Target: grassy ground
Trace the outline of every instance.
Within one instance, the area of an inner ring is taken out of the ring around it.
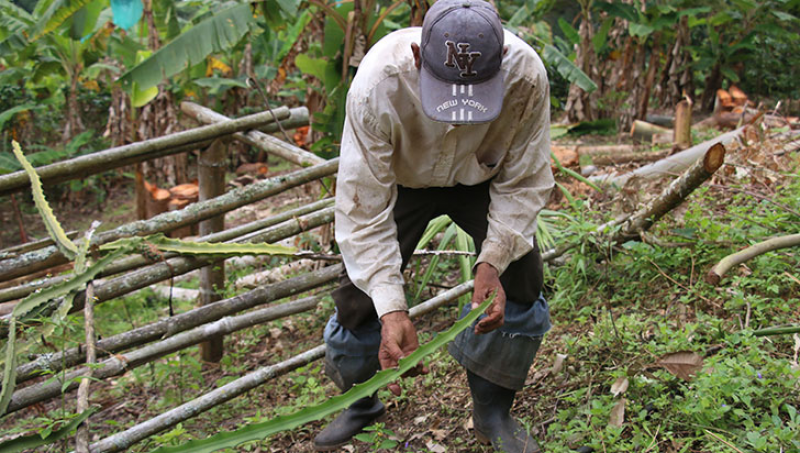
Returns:
[[[584,445],[601,452],[800,452],[800,390],[798,361],[799,336],[756,337],[753,330],[800,323],[800,255],[795,247],[766,254],[732,270],[719,288],[705,283],[704,275],[717,260],[739,249],[774,235],[800,233],[800,183],[797,154],[776,158],[762,145],[733,150],[721,172],[654,228],[642,241],[599,250],[589,244],[593,226],[657,193],[663,183],[639,185],[620,192],[593,193],[572,203],[557,201],[559,211],[568,215],[554,221],[553,232],[557,242],[580,242],[584,245],[545,270],[554,327],[548,334],[512,411],[526,424],[548,452],[566,452]],[[93,403],[103,409],[92,421],[92,434],[98,439],[142,421],[264,365],[275,363],[321,343],[323,325],[334,308],[329,298],[313,312],[249,329],[226,338],[227,354],[220,365],[202,364],[195,349],[183,351],[94,387]],[[490,451],[476,443],[470,426],[471,405],[464,373],[443,350],[432,357],[430,375],[403,381],[404,395],[398,399],[381,390],[380,394],[389,407],[389,416],[366,436],[342,450],[364,452],[395,444],[390,450],[424,452]],[[129,451],[148,451],[159,445],[173,445],[295,411],[321,402],[337,393],[317,362],[284,376],[136,446]],[[146,292],[99,306],[98,324],[104,337],[167,315],[166,302]],[[74,393],[60,400],[16,414],[2,424],[6,429],[42,431],[73,406]],[[238,447],[235,451],[311,452],[311,438],[330,419],[317,422],[267,440]],[[704,362],[691,380],[684,380],[657,363],[670,353],[695,352]],[[451,306],[417,321],[423,342],[453,323],[458,310]],[[454,259],[437,271],[437,282],[452,285],[459,273]],[[61,328],[63,335],[82,336],[80,317]],[[39,451],[63,451],[67,444],[50,446]],[[586,191],[564,180],[576,194]],[[611,392],[624,383],[628,384],[625,392]],[[178,304],[176,311],[188,309],[189,304]]]

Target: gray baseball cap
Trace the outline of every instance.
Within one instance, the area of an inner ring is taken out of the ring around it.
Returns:
[[[463,124],[485,123],[496,119],[502,108],[504,89],[501,67],[504,43],[503,29],[497,12],[489,3],[482,0],[439,0],[428,11],[423,22],[421,49],[420,95],[423,110],[427,116],[436,121]]]

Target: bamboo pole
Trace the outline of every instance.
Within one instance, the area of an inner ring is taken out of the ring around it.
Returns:
[[[109,300],[173,277],[199,268],[222,259],[216,257],[199,255],[197,256],[183,256],[169,259],[138,270],[134,272],[110,279],[95,287],[98,302]],[[254,242],[258,241],[272,243],[333,221],[333,208],[327,208],[316,213],[286,222],[249,236],[250,240]],[[59,302],[55,301],[50,301],[39,308],[34,316],[50,315]],[[83,309],[84,293],[80,292],[75,297],[72,311]],[[0,338],[7,335],[7,320],[4,316],[0,325]]]
[[[773,238],[753,245],[724,258],[711,268],[706,276],[706,281],[710,284],[717,286],[726,273],[732,268],[750,260],[760,255],[783,248],[794,247],[800,246],[800,234],[793,234]]]
[[[299,300],[246,313],[238,316],[228,317],[179,333],[164,340],[150,344],[140,349],[112,356],[101,362],[92,370],[93,378],[101,380],[121,375],[130,370],[191,346],[196,345],[211,338],[232,333],[263,323],[282,318],[315,308],[321,296],[313,296]],[[83,367],[66,373],[63,378],[32,385],[16,391],[12,396],[6,414],[16,411],[37,403],[51,399],[78,387],[79,378],[89,372],[89,368]]]
[[[650,141],[654,135],[671,132],[669,129],[639,120],[635,120],[630,131],[630,135],[634,140],[643,141]]]
[[[325,161],[325,160],[309,152],[262,132],[253,130],[246,133],[240,132],[233,135],[234,138],[242,142],[271,154],[278,156],[286,160],[302,167],[317,165]],[[181,110],[186,114],[198,121],[207,124],[215,124],[229,120],[231,119],[210,109],[191,102],[181,102]]]
[[[86,355],[86,363],[91,366],[87,368],[83,378],[80,382],[78,392],[78,398],[76,412],[81,413],[85,411],[89,408],[89,393],[93,371],[92,365],[96,363],[96,342],[94,324],[93,284],[89,282],[86,292],[86,300],[84,309],[85,327]],[[76,451],[79,453],[89,453],[89,441],[88,422],[85,422],[78,428],[76,436]]]
[[[123,237],[140,236],[169,231],[207,219],[274,195],[306,183],[335,173],[338,168],[338,157],[317,166],[302,169],[287,175],[278,176],[230,191],[216,198],[192,204],[181,210],[166,212],[147,220],[135,221],[96,235],[93,240],[93,245],[100,245]],[[0,261],[0,281],[4,281],[69,262],[53,245],[15,258]]]
[[[665,158],[659,161],[639,168],[631,172],[618,175],[599,175],[590,177],[590,181],[621,187],[625,185],[629,179],[636,177],[646,180],[654,179],[665,176],[675,175],[681,173],[693,164],[701,157],[714,145],[718,143],[724,145],[736,139],[741,135],[745,128],[743,127],[726,133],[681,152]]]
[[[321,358],[325,355],[325,345],[323,344],[279,363],[261,368],[223,386],[119,433],[113,435],[91,445],[91,452],[96,453],[112,453],[128,449],[138,442],[232,399],[249,391],[275,378]],[[409,314],[411,318],[417,318],[457,299],[472,290],[474,282],[470,281],[449,290],[421,304],[411,308]]]
[[[286,130],[299,128],[310,124],[309,111],[307,107],[303,106],[290,109],[290,115],[287,119],[279,121],[280,127],[276,121],[259,128],[260,131],[269,134],[279,132],[281,131],[281,126]]]
[[[632,238],[638,238],[641,233],[648,230],[656,222],[667,213],[683,202],[687,196],[708,179],[724,164],[725,148],[722,144],[716,143],[708,149],[703,158],[698,160],[682,175],[673,181],[662,191],[660,195],[652,200],[628,219],[621,223],[621,227],[612,237],[613,242],[620,243]]]
[[[158,339],[168,337],[195,327],[265,304],[314,289],[337,279],[343,269],[342,265],[334,265],[273,284],[260,287],[237,296],[194,309],[133,330],[99,340],[96,345],[100,355],[105,355],[145,344]],[[81,348],[73,348],[62,352],[41,355],[32,361],[17,368],[17,384],[39,376],[44,372],[55,373],[82,363],[83,355]]]
[[[222,242],[236,239],[242,236],[286,221],[307,214],[332,206],[334,202],[334,198],[326,198],[276,215],[244,224],[233,228],[227,229],[222,232],[196,238],[197,242]],[[60,283],[68,279],[68,274],[59,276],[36,280],[14,287],[0,290],[0,302],[9,301],[25,297],[40,288],[47,287]],[[106,277],[125,272],[147,265],[152,263],[141,255],[135,255],[116,261],[99,273],[98,277]],[[179,255],[168,252],[165,257],[170,258]]]
[[[160,156],[179,153],[185,151],[187,146],[204,142],[240,131],[254,129],[279,119],[289,118],[289,110],[286,106],[274,109],[275,118],[271,112],[264,112],[225,122],[201,127],[141,142],[130,144],[36,168],[44,186],[68,180],[79,178],[150,159],[156,154]],[[0,197],[29,187],[29,178],[23,170],[0,176]]]
[[[225,193],[225,166],[226,149],[221,140],[216,140],[210,147],[202,152],[198,160],[199,194],[199,201],[207,201]],[[199,306],[208,305],[221,299],[219,292],[225,288],[225,264],[223,260],[204,267],[200,269],[200,295]],[[219,363],[224,353],[222,336],[216,336],[200,344],[201,360],[212,363]],[[224,213],[199,222],[199,235],[207,235],[224,231]]]
[[[692,146],[691,128],[692,122],[692,104],[691,100],[687,98],[677,103],[676,110],[673,143],[680,149],[686,149]]]

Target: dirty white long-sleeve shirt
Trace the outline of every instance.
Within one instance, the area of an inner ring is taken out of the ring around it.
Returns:
[[[490,263],[501,274],[509,264],[532,250],[537,216],[547,200],[554,183],[550,166],[549,111],[549,87],[545,69],[536,51],[507,30],[504,39],[508,50],[501,63],[506,90],[501,115],[490,123],[457,127],[429,119],[422,111],[418,91],[419,71],[415,65],[410,43],[420,43],[421,28],[408,28],[391,33],[375,44],[362,61],[348,93],[337,183],[335,233],[349,277],[356,286],[371,297],[379,317],[391,311],[407,310],[396,225],[393,217],[398,185],[410,188],[443,187],[478,184],[491,179],[487,235],[476,263]]]

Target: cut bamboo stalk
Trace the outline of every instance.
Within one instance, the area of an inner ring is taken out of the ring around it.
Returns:
[[[658,134],[671,132],[669,129],[639,120],[635,120],[630,131],[630,136],[634,139],[639,141],[650,142],[653,136]]]
[[[225,122],[204,126],[194,129],[86,155],[37,168],[36,170],[45,186],[64,181],[79,178],[151,159],[156,155],[160,157],[186,151],[191,146],[240,131],[254,129],[279,119],[289,118],[289,110],[286,106],[274,109],[275,118],[271,112],[264,112]],[[24,170],[0,176],[0,197],[29,187],[30,182]]]
[[[317,165],[325,161],[325,160],[307,151],[269,135],[259,131],[250,131],[246,133],[241,133],[232,134],[234,138],[258,149],[277,156],[302,167]],[[210,109],[191,102],[181,102],[181,109],[182,111],[199,122],[207,124],[215,124],[229,120],[231,119]]]
[[[85,374],[79,385],[76,412],[80,414],[89,409],[89,399],[91,380],[93,377],[93,366],[96,361],[96,342],[94,324],[93,284],[89,282],[86,292],[86,300],[84,308],[86,352],[86,362],[89,366],[86,370]],[[79,453],[89,453],[89,441],[88,420],[78,428],[76,436],[76,451]]]
[[[638,238],[642,232],[649,230],[651,226],[667,213],[675,208],[684,201],[687,196],[708,179],[724,164],[725,148],[721,143],[716,143],[708,149],[703,158],[698,160],[682,175],[670,183],[660,194],[629,218],[621,223],[621,227],[612,237],[613,242],[620,243],[633,238]]]
[[[277,364],[263,367],[223,386],[124,431],[113,435],[91,445],[91,452],[96,453],[112,453],[128,449],[136,443],[210,409],[233,399],[275,378],[321,358],[325,355],[325,345],[323,344]],[[409,314],[411,318],[417,318],[457,299],[472,290],[474,282],[470,281],[449,290],[423,303],[411,308]]]
[[[595,155],[591,157],[592,164],[599,166],[616,165],[657,161],[669,155],[667,151],[653,152],[655,151],[640,151],[638,152],[631,152],[615,154]]]
[[[620,144],[622,145],[605,145],[591,146],[581,145],[577,147],[577,151],[581,156],[585,155],[590,156],[618,153],[638,152],[646,150],[647,148],[641,145]]]
[[[687,98],[679,102],[676,107],[676,116],[673,142],[681,150],[686,149],[692,146],[691,126],[692,122],[692,104],[691,100]]]
[[[342,265],[334,265],[271,285],[261,287],[240,295],[182,313],[133,330],[99,340],[96,347],[101,356],[114,353],[179,333],[198,326],[265,304],[314,289],[337,279],[343,269]],[[38,376],[45,372],[57,373],[63,370],[81,364],[84,356],[80,348],[73,348],[62,352],[37,356],[34,360],[17,368],[17,384]]]
[[[321,296],[314,296],[258,310],[234,317],[227,317],[180,333],[161,341],[150,344],[140,349],[112,356],[95,366],[93,372],[93,378],[101,380],[121,375],[130,370],[191,346],[196,345],[211,338],[232,333],[263,323],[282,318],[314,308],[319,302]],[[78,378],[88,373],[88,368],[83,367],[66,373],[63,380],[58,379],[28,386],[13,393],[7,412],[11,413],[37,403],[51,399],[78,387]]]
[[[655,179],[660,177],[680,174],[694,163],[710,149],[714,145],[718,143],[724,145],[738,138],[745,128],[743,127],[721,135],[715,138],[694,146],[686,150],[665,158],[659,161],[649,165],[641,167],[631,172],[618,175],[599,175],[590,177],[590,181],[613,185],[620,187],[624,186],[627,181],[634,177],[646,180]]]
[[[314,212],[332,206],[334,202],[334,198],[327,198],[266,218],[228,229],[222,232],[196,238],[197,242],[223,242],[233,240],[250,233],[279,224],[288,220]],[[64,275],[32,281],[19,286],[0,290],[0,302],[8,301],[23,298],[40,288],[54,285],[64,281],[69,277]],[[100,273],[97,277],[105,277],[132,270],[152,263],[140,255],[136,255],[116,261]],[[178,255],[169,253],[164,256],[170,258]]]
[[[748,261],[760,255],[776,250],[784,248],[800,246],[800,234],[795,234],[777,237],[758,243],[738,252],[724,258],[711,268],[706,276],[706,280],[709,284],[718,285],[726,273],[732,268]]]
[[[226,149],[221,140],[216,140],[210,147],[202,152],[198,160],[199,194],[200,201],[207,201],[225,193],[225,166]],[[200,306],[208,305],[221,299],[219,292],[225,288],[225,260],[200,268]],[[224,352],[223,345],[223,336],[216,336],[200,344],[201,358],[204,362],[217,363],[221,360]],[[224,230],[224,214],[219,215],[199,222],[199,232],[201,236],[217,233]]]
[[[299,170],[290,174],[272,178],[230,191],[223,195],[207,201],[195,203],[180,211],[168,212],[144,221],[136,221],[96,235],[93,240],[93,245],[100,245],[123,237],[140,236],[169,231],[207,219],[274,195],[306,183],[335,173],[338,168],[338,157],[317,166]],[[0,281],[4,281],[69,262],[53,245],[33,252],[27,253],[16,258],[0,261]]]

